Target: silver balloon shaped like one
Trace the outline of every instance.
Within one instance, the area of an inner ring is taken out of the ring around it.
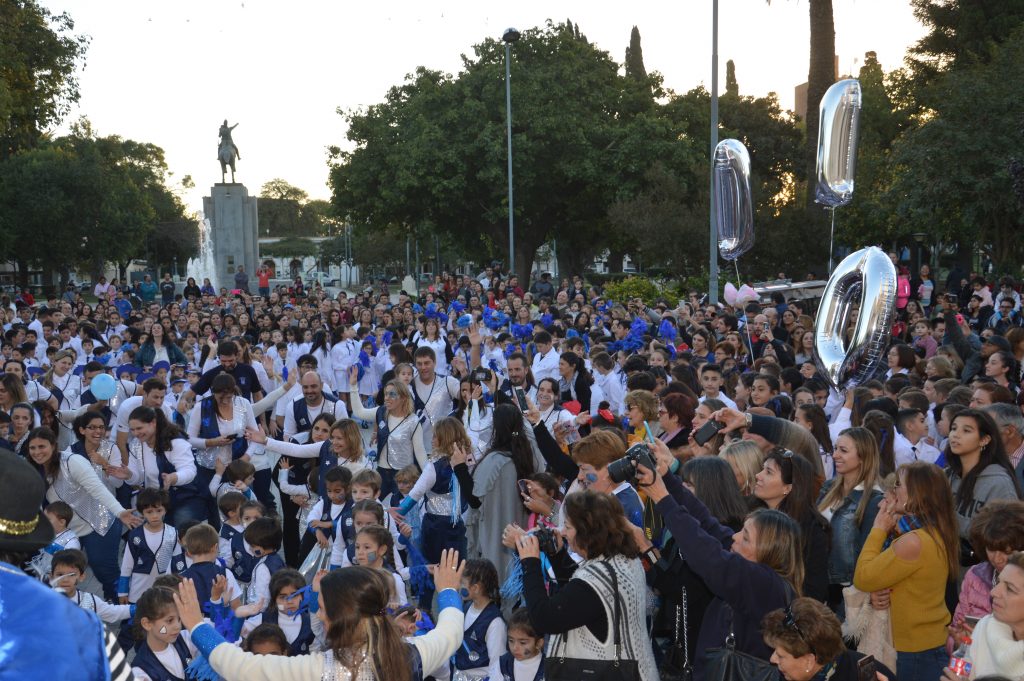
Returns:
[[[859,121],[862,102],[861,86],[857,79],[848,79],[837,82],[830,87],[821,100],[818,136],[815,198],[816,202],[832,208],[844,206],[850,202],[853,195],[859,132]]]
[[[895,266],[883,250],[876,247],[869,247],[849,255],[838,265],[830,277],[823,294],[814,329],[814,357],[819,370],[836,389],[850,388],[870,379],[886,359],[895,313],[897,282]],[[858,311],[852,334],[849,329],[855,307]]]
[[[714,165],[713,202],[716,215],[718,246],[720,254],[725,260],[735,260],[753,246],[754,239],[753,214],[750,183],[750,158],[746,147],[737,139],[725,139],[716,146],[713,161]]]

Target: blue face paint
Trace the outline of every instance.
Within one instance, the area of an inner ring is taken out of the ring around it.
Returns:
[[[596,473],[589,473],[585,475],[585,480],[588,485],[598,482],[598,477]]]
[[[463,599],[468,599],[470,595],[468,589],[464,587],[460,589],[460,594]]]

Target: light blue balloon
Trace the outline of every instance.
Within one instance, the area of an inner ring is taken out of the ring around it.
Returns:
[[[96,376],[91,380],[90,389],[97,400],[108,400],[116,395],[116,383],[113,377],[108,374],[104,373]]]

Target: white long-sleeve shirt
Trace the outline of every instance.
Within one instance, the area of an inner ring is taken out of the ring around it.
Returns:
[[[325,665],[325,654],[320,653],[293,657],[257,655],[245,652],[235,645],[221,643],[210,654],[210,662],[225,681],[279,681],[284,678],[293,681],[319,681],[323,677]],[[435,669],[444,664],[458,648],[462,641],[464,616],[459,608],[450,607],[442,610],[438,616],[436,628],[425,635],[415,637],[411,644],[416,647],[424,669]]]
[[[158,467],[155,453],[148,444],[140,442],[141,457],[132,452],[129,457],[128,466],[132,475],[127,481],[129,485],[158,489],[164,486]],[[165,456],[174,468],[178,476],[177,486],[185,485],[193,481],[197,471],[192,449],[188,441],[176,437],[171,444],[171,449],[165,452]]]
[[[347,339],[337,343],[330,349],[330,357],[332,372],[329,378],[329,382],[332,382],[334,386],[344,386],[348,385],[348,372],[350,368],[357,360],[359,351],[359,343],[353,339]]]
[[[232,403],[232,419],[222,419],[214,406],[220,437],[236,434],[241,438],[245,438],[245,430],[249,429],[254,430],[258,428],[252,408],[252,404],[243,398],[235,397]],[[225,465],[230,464],[233,458],[232,453],[232,444],[224,445],[210,448],[206,448],[206,439],[199,436],[202,418],[202,401],[198,399],[191,411],[187,431],[190,445],[194,448],[208,453]],[[259,445],[250,441],[247,446],[246,453],[252,457],[257,454]],[[254,459],[252,464],[258,463]],[[245,425],[240,428],[240,423]]]
[[[131,605],[114,605],[91,593],[78,590],[69,598],[84,610],[95,612],[104,623],[113,624],[131,617]]]
[[[175,528],[165,523],[161,529],[155,532],[144,526],[143,534],[147,545],[154,555],[158,556],[162,546],[172,542],[173,546],[171,558],[168,563],[166,572],[160,572],[158,561],[154,560],[150,573],[133,573],[134,563],[131,551],[126,547],[122,556],[120,572],[121,577],[130,577],[130,585],[127,595],[130,603],[136,603],[145,591],[152,587],[157,577],[163,574],[170,574],[175,558],[182,554],[182,549]]]
[[[560,379],[559,368],[559,364],[560,356],[557,351],[552,348],[545,354],[536,354],[533,359],[532,370],[535,382],[538,383],[545,378],[553,378],[556,382]]]
[[[85,456],[71,455],[61,462],[58,472],[58,476],[68,476],[72,483],[81,487],[94,499],[98,501],[112,513],[116,516],[125,510],[98,476],[90,461]],[[68,527],[76,536],[80,537],[93,533],[93,528],[76,511]],[[46,498],[48,503],[61,500],[52,484],[47,487]]]

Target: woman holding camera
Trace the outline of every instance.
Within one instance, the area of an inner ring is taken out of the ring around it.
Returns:
[[[823,604],[811,598],[798,598],[785,608],[770,612],[763,619],[761,625],[765,643],[773,649],[771,662],[777,666],[780,676],[787,681],[810,681],[814,679],[828,679],[832,681],[857,681],[863,678],[860,673],[863,667],[866,672],[873,670],[875,674],[867,677],[894,680],[895,676],[889,669],[870,659],[862,662],[865,656],[860,653],[846,649],[843,639],[841,625],[836,615]]]
[[[619,500],[629,521],[639,528],[645,528],[644,505],[638,493],[631,483],[633,476],[632,469],[627,479],[614,480],[609,473],[609,465],[626,455],[626,445],[618,431],[603,429],[594,432],[579,441],[573,449],[573,457],[579,468],[577,478],[569,492],[579,489],[584,489],[611,494]]]
[[[637,476],[678,545],[680,554],[694,573],[702,579],[714,595],[714,599],[707,609],[699,633],[694,668],[694,678],[699,681],[705,678],[709,663],[716,662],[707,655],[711,649],[721,648],[729,638],[734,640],[736,650],[767,661],[772,652],[762,639],[758,624],[768,612],[784,607],[794,598],[800,595],[804,567],[800,549],[800,526],[783,512],[770,509],[759,509],[748,516],[739,532],[723,526],[677,477],[668,473],[671,456],[664,444],[657,441],[654,446],[657,453],[657,472],[651,471],[641,465]]]
[[[514,526],[505,527],[504,544],[515,547],[522,562],[524,593],[530,620],[538,635],[550,635],[546,655],[577,659],[636,661],[641,681],[657,681],[658,677],[651,641],[646,629],[647,587],[634,534],[619,502],[611,495],[588,489],[568,495],[563,506],[565,540],[569,549],[584,559],[577,568],[563,545],[550,559],[562,588],[552,596],[547,594],[540,558],[540,544],[537,537]]]

